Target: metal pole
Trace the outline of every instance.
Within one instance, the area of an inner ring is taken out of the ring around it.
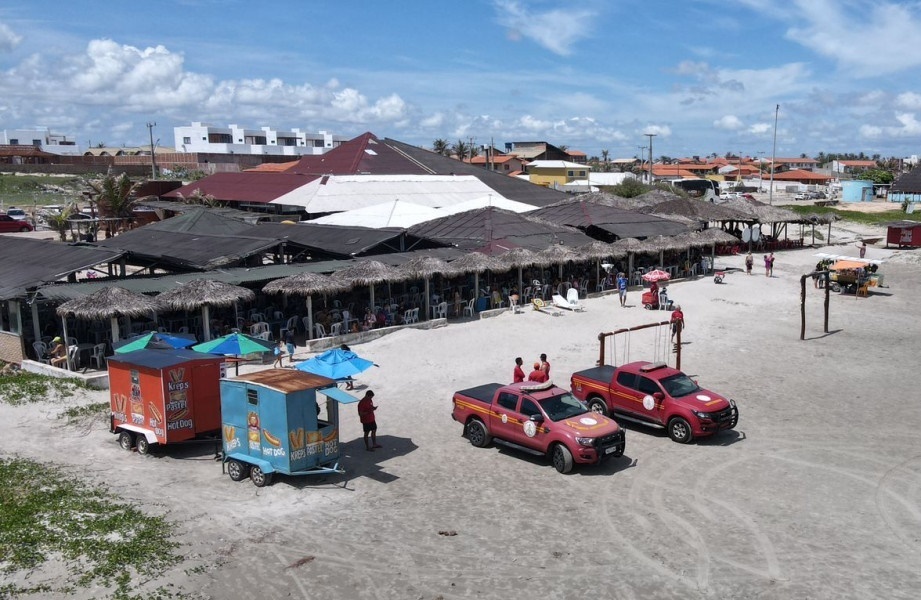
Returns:
[[[649,178],[648,182],[651,186],[653,182],[653,153],[652,138],[658,134],[645,133],[647,134],[642,134],[649,138],[649,142],[648,146],[649,152]]]
[[[152,179],[156,180],[157,178],[156,170],[155,151],[153,139],[152,135],[152,131],[153,127],[157,125],[156,122],[147,122],[146,125],[149,131],[150,146],[151,154]]]
[[[774,176],[775,166],[776,150],[777,128],[777,122],[779,110],[779,104],[777,104],[775,110],[775,119],[773,137],[773,142],[771,166],[771,170],[769,194],[769,204],[772,204],[774,185]]]

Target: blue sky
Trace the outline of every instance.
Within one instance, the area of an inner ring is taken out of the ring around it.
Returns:
[[[531,0],[400,1],[321,1],[149,0],[145,3],[74,0],[67,2],[35,0],[0,5],[0,130],[42,125],[85,144],[146,145],[148,121],[156,121],[155,137],[172,146],[174,126],[195,122],[331,132],[351,137],[365,131],[430,148],[435,138],[474,140],[479,144],[542,140],[599,155],[606,148],[611,158],[634,156],[654,132],[654,155],[681,156],[734,153],[771,156],[777,104],[777,157],[840,151],[903,157],[921,153],[921,54],[916,43],[921,26],[921,2],[848,0],[678,0],[585,0],[578,3]]]

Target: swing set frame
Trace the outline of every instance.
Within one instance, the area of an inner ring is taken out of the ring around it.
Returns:
[[[616,363],[616,336],[619,334],[629,334],[634,331],[642,330],[657,327],[665,327],[666,336],[670,335],[670,321],[662,321],[631,327],[618,329],[610,332],[603,332],[598,334],[599,345],[600,347],[598,360],[595,366],[603,366],[605,363],[605,353],[606,339],[611,336],[612,350],[615,353],[614,358]],[[676,356],[676,361],[675,368],[681,370],[681,353],[682,349],[681,336],[681,328],[679,328],[676,334],[676,341],[674,345],[674,352]]]

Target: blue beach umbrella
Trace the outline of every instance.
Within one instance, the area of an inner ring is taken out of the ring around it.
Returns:
[[[347,378],[363,372],[371,367],[376,365],[372,362],[357,355],[353,352],[343,350],[339,348],[334,348],[312,358],[297,364],[296,369],[338,380]]]
[[[271,342],[239,333],[231,333],[231,334],[217,338],[213,340],[192,346],[192,350],[204,353],[231,355],[237,356],[254,353],[259,353],[273,350],[274,346]]]

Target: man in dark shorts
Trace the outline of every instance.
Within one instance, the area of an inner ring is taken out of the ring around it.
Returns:
[[[377,427],[374,413],[377,407],[373,405],[373,401],[374,391],[368,390],[358,404],[358,413],[363,427],[364,437],[364,441],[367,451],[373,451],[373,449],[383,447],[376,442],[376,433]],[[370,444],[369,441],[369,433],[370,435]]]

